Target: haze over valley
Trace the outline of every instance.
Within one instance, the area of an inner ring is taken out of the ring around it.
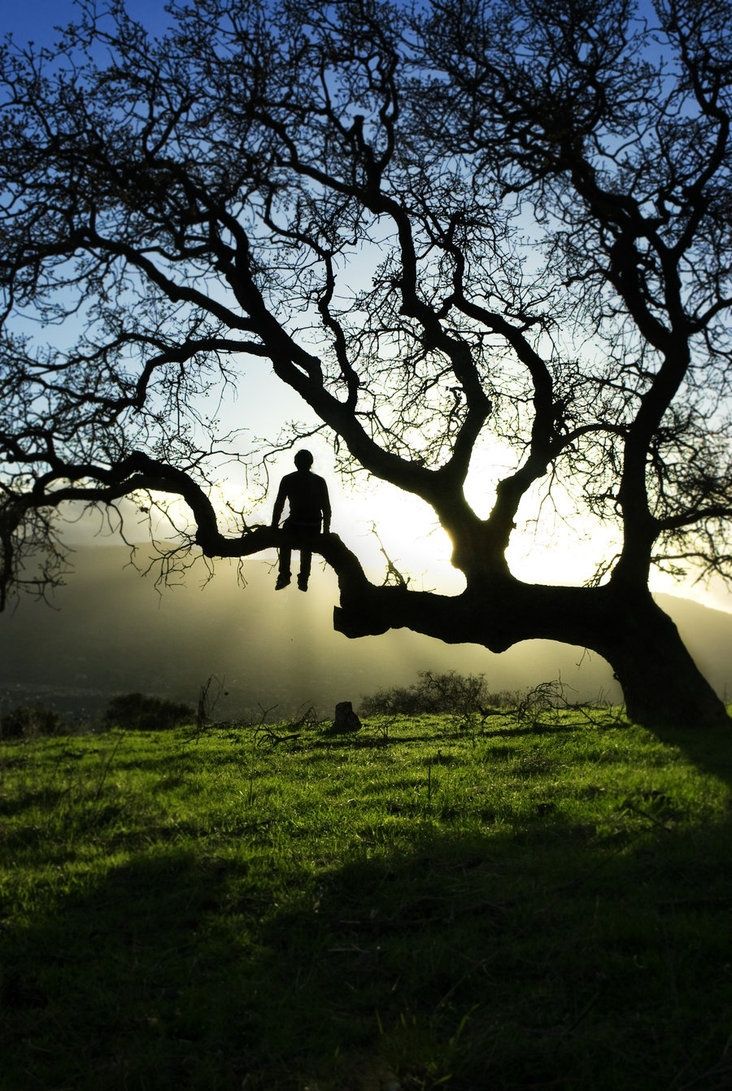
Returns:
[[[183,585],[156,592],[153,577],[143,578],[128,565],[128,552],[121,546],[101,546],[79,550],[74,554],[75,572],[54,598],[54,607],[27,599],[0,617],[0,704],[5,708],[36,700],[78,717],[98,718],[113,694],[138,691],[195,703],[202,683],[212,674],[223,680],[227,693],[214,708],[214,718],[257,715],[259,707],[278,706],[273,715],[287,715],[307,705],[326,715],[338,700],[352,700],[356,708],[362,697],[381,688],[412,683],[421,669],[484,673],[491,691],[520,690],[560,676],[577,698],[620,700],[619,690],[605,661],[581,649],[545,641],[528,641],[499,656],[473,645],[450,645],[403,630],[353,641],[332,630],[332,606],[338,601],[334,573],[315,564],[309,593],[300,593],[295,585],[275,594],[273,568],[258,559],[245,564],[246,588],[237,584],[234,566],[221,561],[212,580],[203,587],[203,568],[190,574]],[[679,598],[659,595],[659,601],[674,618],[697,661],[721,696],[732,693],[732,615]]]

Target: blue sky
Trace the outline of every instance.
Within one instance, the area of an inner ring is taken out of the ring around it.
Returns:
[[[0,20],[4,33],[10,33],[19,41],[32,40],[39,44],[50,44],[57,38],[54,27],[63,26],[76,18],[76,5],[70,0],[20,0],[0,0]],[[128,0],[127,7],[130,14],[139,19],[152,31],[156,32],[164,28],[168,18],[164,10],[165,4],[159,0]]]

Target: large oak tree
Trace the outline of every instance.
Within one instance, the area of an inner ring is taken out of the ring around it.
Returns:
[[[191,512],[190,548],[211,557],[250,555],[283,542],[284,531],[242,523],[234,532],[222,524],[211,495],[223,445],[216,422],[204,419],[205,393],[240,382],[239,363],[269,370],[305,402],[345,459],[429,504],[449,536],[466,588],[454,596],[370,583],[357,557],[336,534],[324,535],[315,546],[339,577],[335,627],[352,638],[402,626],[452,642],[475,642],[497,652],[527,638],[548,638],[594,649],[613,665],[631,716],[650,725],[727,723],[726,712],[647,589],[651,567],[659,563],[729,576],[732,469],[729,456],[730,272],[729,120],[732,77],[729,4],[721,0],[662,0],[636,8],[627,0],[437,0],[416,10],[402,2],[202,0],[173,8],[173,30],[153,39],[116,4],[102,16],[87,2],[53,51],[5,42],[0,59],[0,272],[3,292],[0,413],[2,582],[5,592],[53,581],[59,556],[58,517],[71,504],[115,505],[124,497],[180,497]],[[579,516],[620,528],[623,543],[590,587],[528,584],[512,575],[505,557],[521,504],[560,489],[572,496]],[[514,451],[511,471],[484,481],[488,517],[476,514],[463,493],[471,462],[496,439]],[[28,565],[41,549],[49,560],[39,572]]]

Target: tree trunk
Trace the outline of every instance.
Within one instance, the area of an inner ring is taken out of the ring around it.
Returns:
[[[680,728],[690,730],[700,727],[732,727],[724,705],[699,670],[685,646],[673,621],[653,601],[649,594],[644,600],[628,602],[619,625],[610,639],[600,641],[595,648],[608,660],[623,691],[628,715],[633,720],[652,728]]]
[[[608,661],[622,689],[629,717],[651,729],[680,728],[689,731],[702,727],[732,727],[724,705],[699,670],[685,646],[673,621],[656,605],[647,589],[608,585],[597,588],[579,588],[525,584],[510,577],[493,577],[471,583],[461,595],[452,597],[398,587],[375,587],[363,579],[341,578],[341,605],[334,610],[334,627],[349,637],[380,634],[391,628],[405,627],[450,643],[476,643],[498,653],[527,639],[544,639],[590,648]]]

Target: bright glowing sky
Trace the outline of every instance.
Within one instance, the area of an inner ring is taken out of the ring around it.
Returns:
[[[316,457],[315,469],[329,480],[334,511],[333,527],[356,551],[376,578],[382,566],[379,547],[369,528],[375,521],[386,549],[398,567],[413,577],[413,586],[449,591],[458,589],[462,582],[449,563],[450,544],[422,502],[385,484],[362,479],[355,487],[340,483],[335,476],[332,455],[324,441],[315,438],[307,443]],[[591,576],[594,561],[613,552],[616,546],[611,533],[569,517],[569,505],[558,496],[556,513],[545,506],[540,536],[531,523],[531,500],[521,509],[518,532],[510,557],[515,574],[527,580],[575,583]],[[249,428],[253,434],[276,437],[284,421],[294,419],[309,422],[313,417],[295,395],[271,377],[263,361],[252,361],[246,365],[246,379],[236,403],[231,406],[224,426]],[[74,19],[74,4],[69,0],[33,0],[23,3],[0,0],[0,25],[19,41],[32,39],[38,44],[51,43],[56,37],[53,28]],[[496,463],[504,459],[499,449],[476,458],[468,483],[467,496],[481,515],[487,512],[496,475]],[[680,585],[664,575],[655,575],[653,589],[683,594],[721,609],[732,610],[732,596],[721,586]],[[152,31],[163,30],[168,19],[161,0],[128,0],[128,10]],[[251,513],[252,522],[269,522],[277,479],[292,468],[292,454],[288,452],[272,465],[272,485],[269,497]],[[246,492],[243,471],[234,471],[223,492],[237,507]]]

